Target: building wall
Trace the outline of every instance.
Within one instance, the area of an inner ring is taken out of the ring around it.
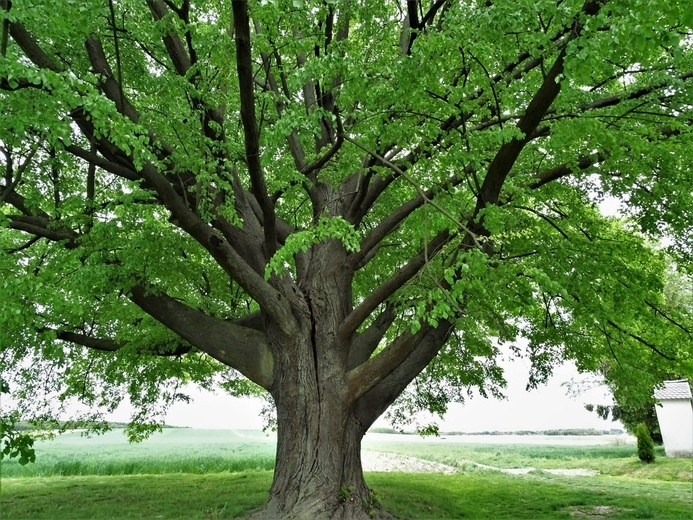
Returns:
[[[657,416],[662,434],[666,455],[674,457],[693,457],[693,405],[690,399],[661,399],[661,406],[656,407]]]

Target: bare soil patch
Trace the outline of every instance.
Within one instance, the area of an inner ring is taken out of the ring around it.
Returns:
[[[458,468],[441,463],[421,459],[416,457],[384,452],[380,452],[364,450],[362,454],[362,464],[364,471],[419,473],[441,473],[448,474],[458,472]],[[509,474],[524,475],[538,470],[534,467],[516,468],[501,468],[478,463],[471,461],[462,461],[475,467]],[[556,475],[569,476],[596,476],[600,472],[596,470],[581,468],[571,469],[543,469],[539,471]]]
[[[370,451],[362,451],[362,465],[364,471],[379,472],[396,472],[419,473],[443,473],[448,474],[458,472],[457,468],[444,464],[425,460],[414,457],[390,453]]]
[[[608,518],[614,515],[628,511],[627,509],[610,506],[575,506],[567,509],[571,517],[582,519],[599,519]]]

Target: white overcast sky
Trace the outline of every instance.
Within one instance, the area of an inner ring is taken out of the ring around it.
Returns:
[[[462,431],[466,432],[536,430],[575,428],[590,428],[601,429],[622,428],[621,423],[603,420],[584,409],[584,403],[607,404],[612,402],[608,389],[602,386],[595,386],[587,392],[574,396],[565,384],[573,380],[586,381],[594,378],[580,375],[571,363],[556,367],[553,377],[543,386],[531,391],[525,389],[528,376],[528,366],[524,360],[513,360],[503,363],[508,384],[506,390],[507,400],[487,399],[478,396],[468,400],[463,405],[453,404],[443,421],[439,423],[441,431]],[[188,387],[187,391],[193,400],[190,404],[179,403],[173,406],[169,412],[166,421],[170,425],[200,428],[239,429],[260,429],[264,425],[259,415],[262,403],[260,399],[234,398],[222,393],[217,394]],[[124,407],[111,418],[118,421],[128,421],[130,411]],[[381,417],[375,426],[388,426],[387,422]]]

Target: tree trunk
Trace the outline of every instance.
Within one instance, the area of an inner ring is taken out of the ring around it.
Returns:
[[[363,477],[361,462],[361,443],[364,431],[354,416],[347,416],[343,409],[326,407],[319,415],[324,418],[322,424],[317,420],[311,424],[299,424],[292,420],[279,422],[276,468],[268,502],[262,513],[262,518],[273,519],[313,519],[320,520],[388,518],[380,509]]]
[[[268,324],[268,334],[274,355],[274,383],[271,391],[277,410],[278,439],[275,472],[268,502],[257,518],[291,520],[353,519],[388,518],[379,508],[364,480],[361,462],[361,441],[372,420],[365,424],[359,420],[349,399],[346,376],[349,345],[340,343],[337,332],[339,325],[351,309],[350,276],[339,270],[344,251],[340,243],[335,241],[313,251],[310,273],[297,288],[281,291],[291,304],[298,328],[290,336]]]

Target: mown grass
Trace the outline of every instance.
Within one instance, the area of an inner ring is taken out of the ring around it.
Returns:
[[[24,467],[6,459],[1,463],[0,511],[2,520],[95,519],[225,519],[243,515],[265,503],[270,483],[275,445],[274,439],[257,432],[236,431],[166,430],[141,444],[130,445],[119,431],[88,439],[72,434],[37,444],[37,464]],[[400,519],[559,519],[584,518],[629,519],[687,519],[693,517],[693,459],[669,459],[660,455],[654,464],[645,465],[637,459],[634,446],[579,446],[479,445],[446,440],[423,442],[384,442],[367,438],[364,448],[409,455],[450,464],[463,471],[452,475],[431,474],[369,473],[366,478],[385,508]],[[596,477],[561,477],[542,472],[541,468],[595,468],[603,474]],[[474,468],[469,461],[505,468],[534,467],[540,470],[522,477]]]
[[[203,519],[234,518],[262,505],[266,499],[271,479],[271,471],[238,473],[217,473],[202,475],[124,475],[3,479],[0,506],[3,520],[56,520],[61,519],[80,520],[161,519]]]
[[[689,519],[692,510],[690,486],[686,483],[662,482],[642,482],[616,477],[582,478],[558,478],[539,475],[524,477],[485,472],[481,473],[446,475],[434,474],[372,473],[367,475],[367,480],[378,496],[384,508],[402,520],[478,519],[517,520],[570,519],[582,512],[602,511],[601,517],[612,519]],[[3,481],[0,502],[3,520],[43,520],[67,518],[76,520],[167,519],[226,519],[246,514],[264,503],[271,480],[271,472],[223,473],[200,475],[130,475],[103,477],[97,476],[7,479]]]

